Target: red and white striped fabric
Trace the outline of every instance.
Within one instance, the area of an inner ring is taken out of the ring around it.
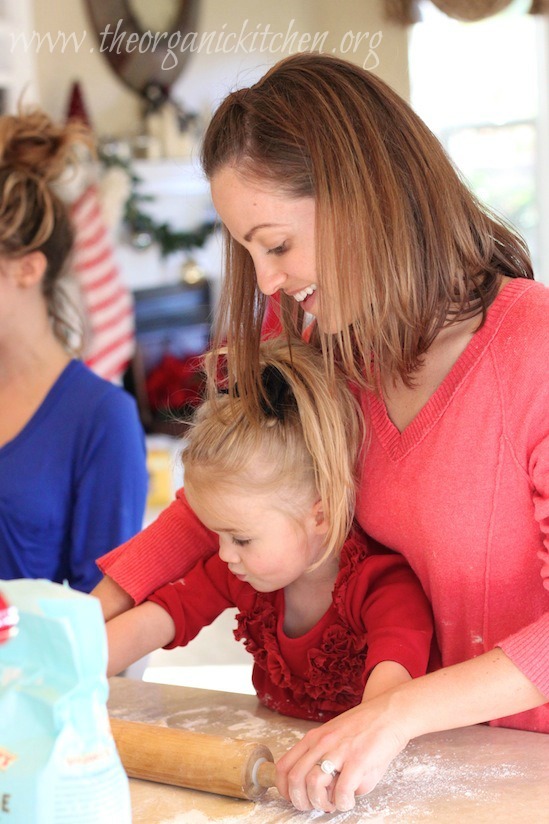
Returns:
[[[72,263],[73,274],[79,286],[87,319],[87,335],[83,360],[91,369],[105,379],[115,381],[120,378],[134,354],[135,346],[134,314],[131,294],[123,282],[114,255],[114,251],[102,213],[97,187],[92,184],[71,206],[70,211],[75,233],[75,244]]]

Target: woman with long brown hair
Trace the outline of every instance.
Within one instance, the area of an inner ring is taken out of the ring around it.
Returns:
[[[302,334],[308,315],[316,320],[306,332],[312,346],[322,349],[328,376],[337,363],[357,387],[368,433],[360,462],[356,518],[369,535],[407,558],[432,604],[443,667],[363,703],[306,735],[278,764],[279,790],[300,809],[349,810],[356,794],[371,791],[393,758],[414,736],[482,722],[549,733],[549,618],[542,564],[547,567],[549,523],[549,292],[534,280],[527,249],[516,232],[482,206],[463,183],[438,141],[404,101],[375,76],[338,58],[302,53],[281,61],[253,86],[230,94],[216,112],[205,136],[203,162],[226,236],[226,273],[218,334],[227,341],[239,392],[252,417],[260,402],[258,350],[265,304],[270,295],[279,297],[281,323],[287,334]],[[107,577],[98,589],[107,614],[125,609],[166,580],[178,578],[205,544],[181,494],[155,526],[102,562]],[[336,767],[336,777],[324,774],[318,765],[327,759]]]

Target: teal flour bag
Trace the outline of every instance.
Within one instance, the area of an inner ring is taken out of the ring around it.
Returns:
[[[107,648],[105,631],[99,602],[95,598],[44,580],[0,581],[0,595],[19,614],[18,631],[0,642],[0,824],[128,824],[131,820],[129,785],[111,736],[106,705],[108,686],[106,676]]]

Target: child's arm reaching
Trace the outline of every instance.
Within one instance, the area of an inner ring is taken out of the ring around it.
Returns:
[[[404,666],[394,661],[382,661],[374,667],[368,678],[364,691],[362,700],[363,702],[376,697],[387,690],[394,688],[406,682],[411,680],[411,676]]]
[[[106,625],[109,656],[108,660],[107,677],[115,675],[145,655],[168,644],[175,638],[175,624],[169,613],[157,604],[148,601],[123,613],[108,621]]]

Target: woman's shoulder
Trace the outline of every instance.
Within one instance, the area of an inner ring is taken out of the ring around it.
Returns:
[[[140,455],[144,446],[144,434],[135,399],[121,387],[111,383],[92,372],[84,363],[72,359],[58,380],[53,392],[51,412],[60,417],[62,411],[69,437],[69,431],[77,431],[83,448],[89,448],[91,444],[99,442],[108,443],[118,453],[136,449],[136,455]]]
[[[529,280],[518,279],[508,284],[500,293],[495,303],[489,310],[487,325],[494,330],[490,338],[490,347],[501,378],[508,375],[511,380],[519,373],[522,381],[547,379],[547,364],[549,356],[549,288],[542,283]]]
[[[524,342],[527,346],[529,340],[545,340],[549,343],[547,332],[549,328],[549,288],[541,282],[523,279],[516,279],[508,283],[501,291],[489,311],[489,318],[508,334],[513,333],[524,336]]]
[[[482,354],[489,356],[483,362],[485,366],[482,373],[484,398],[495,409],[499,405],[502,420],[509,442],[522,443],[529,449],[545,435],[549,397],[549,376],[547,366],[549,359],[549,288],[538,282],[522,280],[509,283],[500,293],[492,314],[492,306],[489,312],[487,336],[490,342]]]
[[[74,408],[96,409],[101,406],[103,412],[108,409],[119,410],[125,413],[136,413],[136,403],[134,398],[122,387],[108,381],[95,373],[81,361],[74,359],[68,365],[59,382],[59,389],[70,398]]]

